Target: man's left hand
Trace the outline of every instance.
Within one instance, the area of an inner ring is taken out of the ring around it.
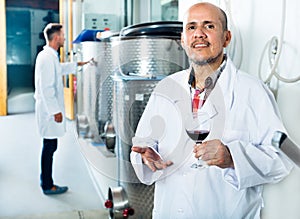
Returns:
[[[234,164],[232,159],[231,154],[227,146],[223,144],[220,140],[216,139],[212,140],[206,141],[201,144],[196,144],[194,148],[195,157],[201,159],[207,163],[207,165],[213,165],[217,166],[221,168],[234,168]]]

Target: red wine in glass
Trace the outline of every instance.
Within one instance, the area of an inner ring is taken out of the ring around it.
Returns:
[[[197,143],[200,143],[208,136],[209,132],[208,130],[188,130],[186,131],[189,137]]]
[[[197,144],[202,143],[203,140],[207,138],[210,132],[211,126],[211,121],[209,114],[205,112],[198,111],[198,112],[186,115],[185,122],[184,124],[186,132],[190,139],[191,139]],[[191,168],[202,168],[207,167],[205,161],[201,160],[201,157],[199,157],[197,163],[192,164]]]

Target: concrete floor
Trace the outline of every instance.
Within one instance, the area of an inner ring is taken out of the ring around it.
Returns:
[[[85,159],[81,153],[79,145],[75,133],[75,122],[67,121],[67,134],[63,137],[59,139],[59,146],[54,158],[53,175],[56,184],[69,187],[69,191],[65,194],[52,196],[46,196],[42,193],[39,183],[41,139],[38,135],[34,113],[25,113],[0,117],[0,215],[0,219],[66,219],[70,218],[74,219],[79,218],[81,219],[108,218],[108,212],[104,209],[103,204],[104,200],[101,200],[95,189],[88,170]]]

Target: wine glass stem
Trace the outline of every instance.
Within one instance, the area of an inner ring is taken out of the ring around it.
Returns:
[[[198,157],[197,160],[197,168],[201,168],[206,166],[205,162],[200,158],[202,157]],[[197,139],[196,144],[201,144],[202,142],[202,140],[198,140]]]

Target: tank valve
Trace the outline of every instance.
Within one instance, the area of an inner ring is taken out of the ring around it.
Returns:
[[[104,132],[101,137],[102,137],[108,150],[114,153],[115,144],[116,140],[116,135],[114,127],[112,122],[108,121],[105,124],[104,128]]]
[[[111,219],[117,219],[121,218],[125,219],[129,217],[130,216],[134,215],[134,209],[130,207],[128,200],[127,195],[123,187],[116,187],[114,188],[109,188],[108,194],[108,198],[105,202],[104,205],[108,210],[109,208],[109,214]]]
[[[88,138],[90,131],[89,121],[87,116],[85,115],[77,115],[76,120],[76,124],[77,132],[78,136],[84,138]]]

